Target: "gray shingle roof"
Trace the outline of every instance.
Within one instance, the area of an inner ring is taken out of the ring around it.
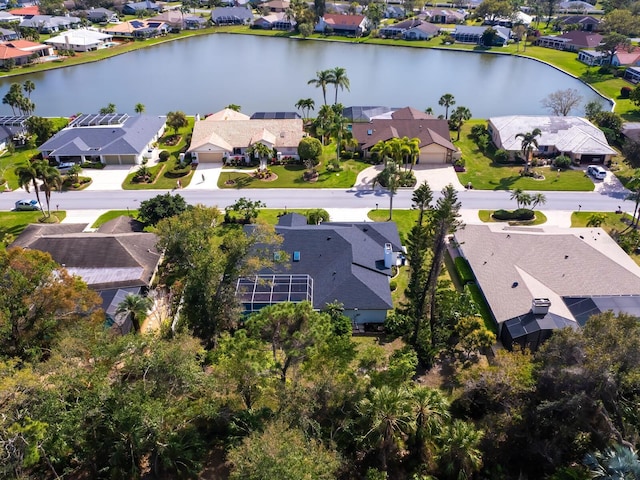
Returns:
[[[67,127],[59,132],[39,147],[39,150],[50,155],[70,156],[85,155],[140,155],[146,147],[162,128],[166,121],[166,117],[162,116],[142,115],[128,117],[121,125],[92,126],[80,127]]]

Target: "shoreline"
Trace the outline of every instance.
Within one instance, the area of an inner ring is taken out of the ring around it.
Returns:
[[[152,43],[134,40],[125,44],[134,44],[125,50],[98,58],[89,58],[85,60],[63,64],[55,65],[51,62],[45,62],[46,67],[24,72],[9,72],[0,74],[0,79],[18,77],[65,68],[73,67],[97,62],[136,51],[167,43],[200,36],[219,34],[246,35],[302,41],[334,42],[348,44],[360,44],[401,48],[408,48],[458,52],[463,53],[486,54],[517,57],[532,60],[548,66],[581,82],[611,106],[611,111],[614,112],[617,105],[614,99],[609,97],[591,84],[586,82],[574,74],[548,61],[518,52],[503,52],[488,50],[478,51],[471,49],[433,45],[411,45],[376,42],[370,43],[366,41],[369,37],[350,40],[344,38],[320,37],[302,37],[298,35],[293,36],[268,33],[264,34],[254,33],[250,28],[248,31],[228,30],[224,27],[213,30],[214,26],[199,30],[190,30],[188,34],[169,38],[163,38]]]

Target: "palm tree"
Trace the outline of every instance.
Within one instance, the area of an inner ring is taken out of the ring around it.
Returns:
[[[412,406],[415,418],[414,446],[422,463],[426,463],[428,456],[428,451],[433,450],[435,439],[440,435],[444,425],[450,418],[449,407],[449,403],[442,393],[438,390],[425,387],[416,387],[412,393]]]
[[[35,89],[35,83],[30,80],[26,80],[23,84],[23,88],[26,93],[27,93],[27,97],[30,99],[31,92],[32,93]]]
[[[41,164],[35,168],[38,173],[38,178],[41,182],[45,197],[47,210],[47,217],[50,217],[50,200],[53,189],[60,191],[62,187],[62,177],[58,169],[49,165],[47,161],[43,160],[37,163]]]
[[[538,205],[542,205],[546,204],[546,196],[542,193],[539,192],[534,194],[531,197],[531,209],[534,210]]]
[[[144,297],[138,294],[127,294],[122,302],[119,303],[115,312],[116,315],[123,314],[126,316],[131,316],[133,331],[136,333],[140,332],[141,327],[140,320],[145,318],[153,303],[152,299],[148,297]]]
[[[444,106],[445,108],[445,119],[448,119],[448,115],[449,107],[453,106],[456,103],[453,95],[449,93],[447,93],[440,97],[439,102],[438,102],[440,106]]]
[[[301,99],[294,105],[297,109],[301,110],[304,118],[309,118],[310,112],[312,110],[314,110],[315,104],[314,100],[310,98],[305,98],[307,99]]]
[[[457,136],[456,141],[459,141],[461,129],[464,123],[471,118],[472,114],[468,108],[463,106],[458,106],[452,113],[450,122],[455,128],[457,132]]]
[[[602,452],[591,453],[586,455],[583,462],[590,470],[591,478],[603,480],[613,480],[636,479],[640,478],[640,461],[636,451],[629,446],[617,444],[608,448]]]
[[[525,192],[520,188],[517,188],[513,190],[512,189],[510,199],[512,200],[516,200],[518,209],[528,207],[533,202],[533,198],[529,193]]]
[[[434,114],[434,111],[432,107],[427,107],[424,112],[427,114],[432,115]]]
[[[350,92],[350,83],[348,78],[346,74],[346,69],[342,67],[336,67],[331,71],[332,75],[332,79],[331,83],[335,86],[335,99],[334,104],[338,104],[338,90],[339,88],[343,90],[346,88]]]
[[[348,128],[348,119],[341,114],[334,111],[334,114],[331,121],[328,126],[329,135],[334,138],[336,142],[336,158],[339,162],[342,146],[342,140],[347,139],[351,139],[352,135]]]
[[[137,103],[134,108],[135,113],[140,114],[144,113],[146,109],[145,105],[141,103]]]
[[[412,171],[414,165],[419,157],[420,153],[420,142],[419,138],[409,138],[405,136],[400,140],[401,144],[401,150],[403,154],[403,160],[405,172],[410,164],[409,170]]]
[[[388,191],[390,200],[389,209],[389,221],[392,221],[393,205],[393,199],[400,184],[400,179],[401,173],[395,161],[391,160],[386,163],[385,168],[374,178],[373,183],[374,188],[377,183],[381,183]]]
[[[102,107],[99,111],[100,114],[111,114],[116,113],[116,105],[112,103],[109,103],[106,107]]]
[[[224,108],[232,110],[236,112],[240,112],[241,110],[241,106],[236,104],[229,104]]]
[[[359,410],[364,419],[368,420],[370,427],[364,437],[373,439],[379,452],[382,470],[386,472],[389,457],[402,439],[406,435],[413,429],[413,418],[409,394],[405,388],[394,388],[384,385],[379,388],[372,388],[369,397],[361,401],[359,405]]]
[[[385,166],[386,166],[388,160],[393,158],[393,145],[388,141],[383,141],[381,140],[374,145],[370,150],[373,153],[377,153],[381,156]]]
[[[257,142],[250,146],[247,150],[248,155],[256,156],[259,158],[260,164],[259,169],[262,170],[266,168],[267,159],[273,155],[273,150],[263,143]]]
[[[537,137],[542,135],[541,129],[536,128],[530,132],[520,133],[516,134],[515,138],[522,138],[521,145],[521,150],[525,158],[525,162],[524,175],[528,174],[529,168],[534,147],[537,149],[538,145]]]
[[[472,425],[461,420],[455,420],[453,423],[443,430],[440,440],[442,442],[439,455],[439,464],[446,478],[462,480],[471,478],[474,472],[478,471],[482,465],[482,454],[479,448],[480,442],[483,436],[483,432],[475,429]]]
[[[606,215],[602,213],[595,213],[591,215],[588,218],[586,225],[588,227],[600,227],[605,223],[606,219]]]
[[[325,106],[327,104],[326,97],[326,90],[328,85],[333,83],[333,74],[332,70],[321,70],[316,73],[317,77],[308,81],[308,85],[313,85],[317,88],[321,88],[323,93],[323,100]]]
[[[25,166],[21,166],[16,168],[15,173],[18,178],[18,182],[19,186],[24,188],[28,192],[30,192],[30,187],[32,186],[36,195],[37,200],[40,207],[42,204],[40,199],[39,188],[37,181],[38,179],[38,172],[36,168],[38,162],[33,162]]]
[[[640,169],[635,169],[631,178],[628,182],[626,186],[630,191],[626,198],[628,200],[634,201],[634,210],[631,223],[624,231],[637,226],[640,219]]]

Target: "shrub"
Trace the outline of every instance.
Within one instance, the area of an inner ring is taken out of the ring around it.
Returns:
[[[349,151],[345,151],[343,150],[340,155],[341,159],[346,160],[352,159],[353,157],[353,152]]]
[[[560,155],[553,160],[553,163],[554,167],[565,170],[571,166],[571,161],[570,157],[564,155]]]
[[[390,289],[392,292],[396,290],[397,288],[397,281],[395,280],[391,280],[390,283]]]
[[[535,215],[533,210],[524,208],[520,208],[512,211],[502,209],[495,211],[492,215],[494,219],[499,220],[505,221],[510,220],[527,221],[533,219]]]
[[[93,169],[104,169],[106,165],[98,161],[94,162],[85,162],[81,164],[82,168]]]
[[[393,311],[387,315],[384,324],[385,332],[392,338],[401,337],[410,333],[412,329],[412,322],[409,316]]]
[[[620,90],[620,97],[624,99],[628,99],[632,90],[631,88],[627,86],[623,86]]]
[[[159,156],[159,160],[160,162],[164,162],[168,160],[170,156],[170,154],[168,151],[164,150],[160,152]]]
[[[453,260],[459,277],[462,283],[465,284],[474,282],[474,276],[470,266],[468,262],[465,258],[461,257],[457,257]]]
[[[306,212],[307,224],[312,225],[316,225],[322,222],[328,222],[330,219],[329,213],[323,209],[315,209]]]
[[[475,139],[479,136],[484,134],[488,134],[488,131],[486,126],[482,124],[477,124],[472,126],[470,134],[471,138]]]
[[[499,149],[495,151],[494,157],[497,163],[502,163],[500,164],[508,163],[509,161],[509,154],[506,150],[502,149]]]

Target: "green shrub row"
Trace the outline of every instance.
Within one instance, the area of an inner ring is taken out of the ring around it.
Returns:
[[[497,335],[497,327],[494,321],[490,310],[478,285],[474,283],[470,283],[464,287],[468,292],[476,305],[484,322],[486,328],[492,332]]]
[[[524,208],[520,208],[512,211],[502,209],[495,211],[492,215],[494,219],[499,220],[516,220],[525,221],[534,219],[535,215],[533,210],[528,209]]]
[[[454,259],[454,263],[459,279],[463,285],[474,282],[475,280],[472,270],[468,262],[465,258],[461,257],[457,257]]]

